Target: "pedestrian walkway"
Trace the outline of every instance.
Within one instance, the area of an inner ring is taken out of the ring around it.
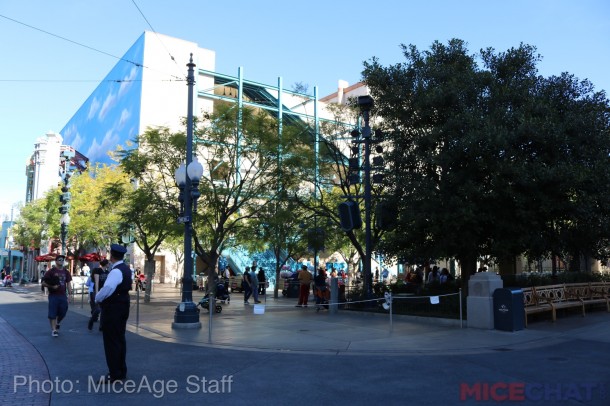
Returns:
[[[181,300],[181,290],[171,285],[157,284],[149,303],[144,303],[143,293],[138,299],[134,292],[127,331],[155,340],[216,348],[240,350],[328,353],[358,355],[385,354],[400,355],[433,353],[444,354],[493,352],[506,347],[530,348],[561,340],[567,335],[575,334],[574,325],[587,334],[599,331],[600,327],[610,327],[607,323],[599,325],[596,316],[608,316],[602,312],[592,313],[584,320],[570,316],[558,319],[557,323],[538,322],[521,331],[511,332],[462,328],[459,320],[453,320],[397,315],[374,313],[339,310],[337,314],[331,314],[328,310],[316,311],[314,305],[304,308],[295,308],[296,299],[282,297],[274,299],[268,295],[258,309],[263,310],[264,314],[256,314],[253,305],[243,305],[240,294],[234,293],[230,304],[221,304],[223,312],[210,314],[205,308],[200,310],[201,329],[173,329],[172,324],[175,311]],[[73,312],[88,318],[89,310],[86,295],[76,295],[69,309]],[[47,301],[34,284],[12,290],[36,301]],[[203,294],[195,291],[192,299],[197,302]]]
[[[170,405],[190,402],[216,404],[280,404],[331,403],[360,405],[378,403],[372,394],[384,393],[384,405],[404,404],[408,393],[413,405],[457,404],[464,383],[472,385],[477,382],[537,382],[565,385],[596,385],[587,398],[564,404],[608,405],[603,390],[610,387],[607,371],[610,355],[610,315],[604,311],[589,312],[585,318],[569,313],[555,323],[545,320],[530,323],[529,329],[513,332],[460,328],[459,321],[445,322],[394,315],[391,324],[388,314],[369,314],[347,311],[331,314],[327,311],[316,312],[313,307],[295,308],[296,299],[267,297],[263,314],[255,314],[253,306],[244,305],[240,295],[232,294],[232,302],[211,318],[206,309],[200,312],[201,329],[172,329],[174,311],[180,300],[180,290],[170,285],[156,285],[150,304],[133,299],[128,327],[128,376],[140,386],[137,392],[129,393],[120,388],[108,389],[96,386],[97,379],[106,372],[100,331],[87,329],[89,308],[85,297],[75,297],[58,338],[51,337],[46,316],[46,299],[35,284],[0,290],[0,335],[8,345],[0,354],[0,405],[101,405],[105,404],[138,405],[154,401]],[[226,391],[212,391],[203,384],[230,385],[229,379],[235,384]],[[153,389],[153,381],[160,384],[177,383],[178,389],[173,393],[166,387]],[[32,383],[45,382],[50,391],[32,389]],[[444,380],[447,390],[438,391],[438,380]],[[558,404],[554,402],[521,402],[520,404]],[[195,302],[203,295],[193,291]],[[306,384],[294,386],[295,379]]]

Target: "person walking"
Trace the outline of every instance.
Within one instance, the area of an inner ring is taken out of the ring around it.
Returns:
[[[246,267],[242,279],[242,288],[244,292],[244,304],[249,304],[248,298],[249,299],[252,293],[252,287],[251,283],[252,277],[250,273],[250,267]]]
[[[101,306],[103,323],[102,327],[105,357],[109,372],[102,378],[101,383],[111,383],[115,381],[125,381],[127,374],[126,355],[127,351],[126,338],[125,340],[126,324],[129,316],[130,298],[129,292],[132,288],[132,276],[130,267],[122,261],[127,249],[119,244],[112,244],[110,251],[110,262],[112,266],[102,288],[96,293],[95,302]]]
[[[254,299],[254,303],[257,304],[262,303],[259,301],[259,297],[258,278],[256,272],[256,268],[252,266],[250,274],[251,285],[252,295]]]
[[[259,290],[259,295],[266,295],[266,279],[265,272],[263,268],[259,268],[257,275]]]
[[[306,265],[302,265],[302,268],[300,272],[298,272],[298,279],[300,283],[299,297],[297,307],[308,307],[308,299],[310,290],[310,286],[312,281],[312,276],[308,269]]]
[[[96,267],[92,272],[90,279],[91,278],[93,285],[93,291],[94,292],[90,293],[91,298],[92,306],[91,316],[88,322],[88,329],[92,330],[94,323],[101,319],[101,307],[95,302],[95,298],[100,289],[103,287],[109,273],[108,267],[109,261],[104,258],[100,263],[100,267]],[[102,324],[100,320],[100,325],[99,330],[102,331]]]
[[[60,323],[65,317],[67,313],[69,300],[67,295],[71,295],[71,284],[72,278],[70,272],[64,268],[65,259],[65,255],[58,255],[55,260],[56,265],[46,272],[43,278],[42,286],[48,289],[48,317],[51,328],[51,334],[54,338],[59,336]]]

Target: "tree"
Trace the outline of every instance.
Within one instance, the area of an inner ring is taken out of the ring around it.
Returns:
[[[124,174],[115,167],[110,167],[105,165],[92,167],[81,173],[73,176],[70,181],[71,185],[70,189],[72,195],[70,213],[71,219],[68,229],[68,235],[76,257],[84,251],[107,249],[112,243],[120,241],[120,232],[119,225],[121,221],[119,214],[119,208],[115,205],[103,205],[108,188],[129,184]]]
[[[199,186],[201,192],[197,212],[194,217],[195,251],[206,267],[209,281],[213,283],[219,257],[231,237],[244,236],[251,239],[244,231],[260,226],[259,216],[261,212],[281,198],[301,178],[304,152],[309,148],[303,133],[286,126],[278,136],[278,122],[264,113],[245,108],[239,111],[224,103],[218,103],[213,114],[205,115],[196,132],[198,156],[204,167],[204,174]]]
[[[588,252],[596,251],[592,240],[604,241],[608,234],[596,225],[607,219],[608,207],[602,200],[601,188],[586,187],[593,170],[597,170],[596,181],[607,182],[608,160],[608,103],[602,93],[593,93],[592,88],[564,79],[544,79],[537,74],[536,65],[540,58],[534,47],[523,45],[498,54],[492,48],[480,52],[483,69],[478,66],[476,56],[469,54],[463,41],[455,39],[444,45],[436,41],[428,51],[421,52],[414,46],[401,46],[407,62],[383,68],[375,57],[364,65],[364,79],[376,101],[376,112],[394,132],[389,135],[393,146],[386,156],[390,168],[387,186],[394,188],[393,195],[400,214],[397,230],[384,238],[384,249],[396,256],[426,258],[456,257],[460,262],[464,279],[476,271],[476,258],[486,255],[503,260],[527,252],[544,255],[563,247],[568,241],[560,225],[567,222],[572,230],[581,229],[586,222],[592,222],[597,226],[593,236],[585,242]],[[589,113],[582,119],[578,119],[583,111]],[[577,125],[568,125],[569,120],[576,120]]]
[[[173,133],[166,127],[149,128],[135,139],[136,148],[116,150],[116,154],[120,162],[119,166],[124,174],[124,181],[108,186],[105,202],[106,206],[117,206],[121,217],[120,228],[122,232],[133,231],[135,242],[145,255],[144,271],[148,281],[152,280],[155,270],[155,255],[165,239],[174,234],[180,234],[180,227],[176,221],[178,214],[178,190],[175,184],[174,173],[179,164],[184,161],[186,138],[185,133]],[[147,284],[144,301],[150,302],[151,284]]]
[[[275,276],[274,297],[278,299],[279,280],[282,267],[287,264],[289,258],[298,258],[307,252],[307,238],[304,227],[308,214],[298,203],[293,200],[284,197],[269,205],[260,212],[254,223],[258,225],[258,230],[248,234],[250,238],[244,239],[247,247],[260,251],[271,250],[274,257],[274,267],[273,272]]]

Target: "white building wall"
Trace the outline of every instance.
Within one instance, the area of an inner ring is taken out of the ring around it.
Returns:
[[[150,32],[145,32],[143,66],[155,68],[143,70],[140,121],[140,134],[146,131],[148,126],[165,126],[174,131],[185,131],[182,121],[187,115],[188,89],[186,79],[188,72],[187,64],[192,53],[193,61],[196,65],[195,69],[215,70],[215,51],[199,48],[196,43]],[[196,82],[194,92],[194,115],[198,116],[201,109],[212,109],[212,100],[197,100],[196,89],[213,88],[213,78],[199,77],[195,71]],[[168,74],[175,79],[168,81]]]
[[[60,155],[60,149],[63,139],[60,134],[50,131],[43,137],[38,138],[35,145],[34,155],[35,159],[35,171],[32,198],[33,200],[41,198],[51,189],[57,186],[61,179],[59,175]]]

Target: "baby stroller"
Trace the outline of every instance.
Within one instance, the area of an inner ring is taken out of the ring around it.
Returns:
[[[315,293],[316,305],[316,313],[322,308],[329,309],[330,292],[326,286],[314,286]]]
[[[216,295],[215,300],[221,303],[226,304],[230,304],[230,296],[223,282],[218,282],[216,289]],[[197,305],[208,310],[209,312],[210,301],[209,297],[209,293],[206,294],[200,301]],[[222,313],[222,306],[219,304],[215,304],[215,313]]]
[[[216,300],[224,304],[229,304],[230,302],[230,296],[224,282],[220,282],[217,284],[216,291]]]
[[[206,294],[199,302],[197,305],[208,310],[208,313],[210,310],[210,301],[209,294]],[[222,311],[222,307],[220,304],[216,304],[215,307],[215,312],[217,313],[221,313]]]

